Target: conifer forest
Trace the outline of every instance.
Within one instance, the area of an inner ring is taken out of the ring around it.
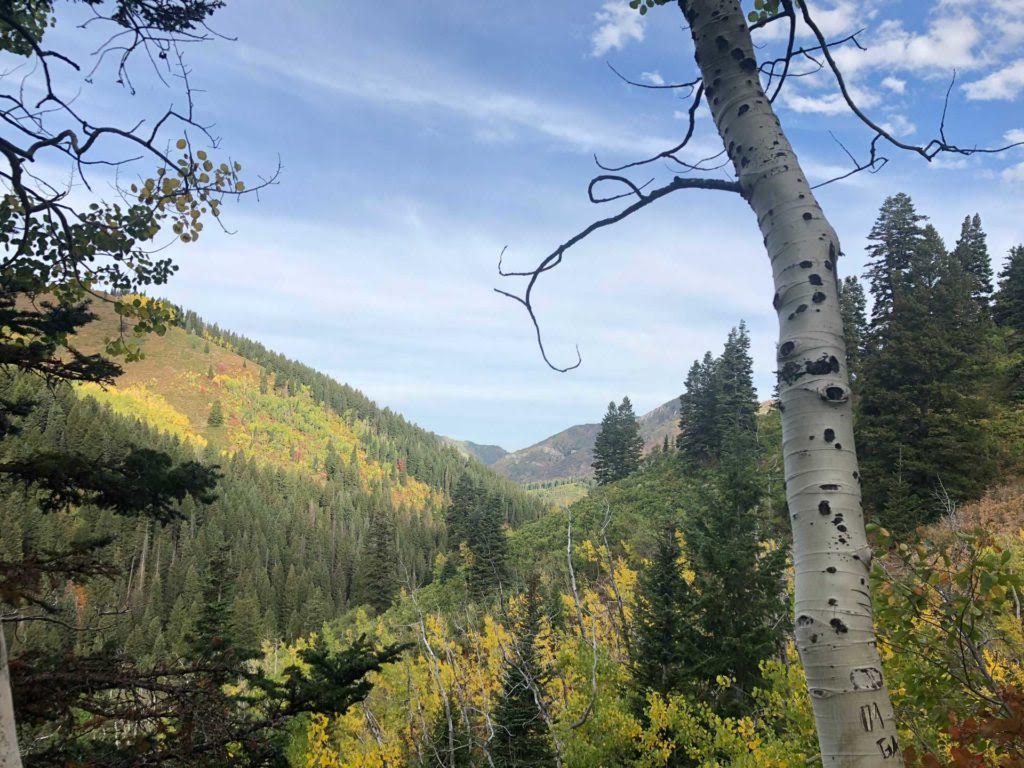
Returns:
[[[1024,768],[1024,3],[1014,0],[898,2],[839,0],[627,0],[377,3],[245,0],[0,0],[0,768]]]

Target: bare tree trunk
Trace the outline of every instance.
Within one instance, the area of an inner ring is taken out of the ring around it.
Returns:
[[[14,713],[7,653],[5,638],[2,624],[0,624],[0,768],[22,768],[22,763],[17,741],[16,724]]]
[[[742,192],[756,215],[772,265],[780,333],[778,352],[786,487],[794,538],[796,641],[806,674],[824,767],[902,766],[891,702],[882,677],[867,583],[870,557],[864,526],[836,271],[840,243],[814,196],[760,82],[758,68],[745,15],[738,0],[678,0],[690,27],[712,117],[739,178]]]

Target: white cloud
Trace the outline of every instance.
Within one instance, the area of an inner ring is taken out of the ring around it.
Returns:
[[[881,81],[881,85],[891,91],[898,94],[903,94],[906,89],[906,81],[891,76],[887,76]]]
[[[916,132],[916,126],[905,115],[896,113],[892,115],[885,121],[880,124],[885,131],[897,137],[901,136],[906,137]]]
[[[911,71],[924,74],[939,73],[944,75],[954,69],[964,70],[976,68],[983,63],[975,50],[983,38],[976,20],[966,16],[936,18],[924,34],[909,32],[900,20],[884,20],[865,37],[866,51],[851,47],[844,47],[835,51],[834,55],[844,74],[851,76],[863,71],[885,68],[890,71]]]
[[[1016,128],[1018,129],[1011,129],[1004,134],[1004,140],[1008,143],[1017,143],[1024,142],[1024,129]]]
[[[600,26],[596,29],[591,38],[592,46],[592,56],[599,57],[614,49],[620,50],[631,41],[641,42],[644,38],[644,29],[641,15],[635,10],[630,8],[625,0],[608,0],[594,16],[595,20]]]
[[[641,79],[652,85],[660,86],[665,84],[665,80],[656,70],[652,72],[643,72],[641,75]]]
[[[863,26],[866,19],[871,18],[875,13],[868,3],[851,0],[837,0],[829,7],[817,7],[822,4],[817,2],[811,4],[812,17],[816,24],[827,38],[833,38],[847,34]]]
[[[1024,59],[1020,59],[974,82],[965,84],[963,88],[969,100],[1013,100],[1024,88]]]
[[[799,93],[790,82],[788,90],[783,91],[783,99],[786,106],[793,111],[800,113],[828,115],[837,115],[849,112],[849,108],[842,94],[837,91],[821,95],[807,95]],[[866,108],[877,106],[880,102],[880,97],[874,91],[864,91],[854,87],[849,87],[850,93],[859,107]]]
[[[1001,178],[1008,183],[1024,183],[1024,161],[1004,170],[1001,174]]]

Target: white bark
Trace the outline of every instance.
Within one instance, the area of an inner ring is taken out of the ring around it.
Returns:
[[[780,333],[778,352],[787,498],[794,536],[796,642],[804,667],[815,716],[823,766],[857,768],[902,766],[891,701],[882,676],[867,585],[870,555],[864,526],[836,271],[840,243],[813,194],[800,165],[762,88],[745,15],[737,0],[680,0],[680,5],[689,23],[712,116],[739,178],[744,196],[756,215],[772,265]]]
[[[7,653],[4,631],[0,623],[0,768],[23,768],[17,741],[16,724],[14,713]]]

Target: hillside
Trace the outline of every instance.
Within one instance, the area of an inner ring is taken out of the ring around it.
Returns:
[[[510,453],[500,446],[479,444],[469,441],[456,439],[448,437],[441,437],[442,442],[456,449],[459,453],[467,458],[472,458],[487,466],[492,465]]]
[[[182,502],[181,519],[164,526],[104,520],[103,511],[85,506],[76,513],[81,526],[114,532],[119,542],[110,554],[118,575],[108,584],[97,580],[79,590],[78,603],[84,617],[130,608],[132,621],[118,624],[117,636],[141,658],[181,651],[201,601],[202,577],[225,552],[234,596],[230,614],[251,641],[291,641],[356,606],[387,604],[400,586],[430,583],[437,557],[446,549],[444,518],[454,487],[465,479],[501,510],[500,524],[514,528],[544,514],[545,502],[387,409],[381,409],[361,393],[248,340],[204,323],[192,313],[182,313],[183,325],[141,339],[144,359],[127,364],[112,387],[82,384],[50,392],[32,377],[3,376],[0,386],[7,392],[25,392],[40,403],[25,429],[5,446],[11,456],[30,446],[73,451],[98,460],[136,448],[163,452],[179,463],[193,460],[220,466],[216,500],[201,509],[189,500]],[[37,519],[32,499],[23,495],[0,509],[1,559],[20,552],[34,537],[65,546],[77,532],[56,515]],[[97,318],[75,340],[80,351],[94,351],[120,332],[120,320],[110,305],[95,303]],[[46,625],[27,630],[15,647],[46,642]]]
[[[524,449],[510,453],[490,465],[494,471],[521,484],[539,483],[575,478],[588,478],[592,476],[593,446],[601,425],[594,423],[573,426]],[[671,441],[678,432],[679,400],[674,398],[640,417],[639,421],[645,451],[661,444],[667,435]]]
[[[476,460],[476,452],[488,457],[501,448],[466,443],[461,447],[422,429],[386,408],[381,408],[361,392],[269,350],[255,342],[204,322],[194,313],[181,310],[182,326],[168,328],[163,336],[152,334],[138,341],[144,354],[141,360],[127,364],[112,388],[83,385],[78,390],[109,406],[118,414],[134,417],[197,448],[230,455],[241,454],[263,465],[294,471],[324,481],[332,464],[345,463],[355,468],[365,489],[388,487],[393,505],[440,508],[452,483],[465,471],[516,501],[508,515],[513,523],[527,507],[535,507],[519,489],[492,473]],[[121,320],[110,305],[94,301],[92,309],[99,318],[84,328],[76,343],[84,351],[99,351],[105,341],[121,332]],[[223,415],[222,425],[211,425],[210,413],[217,402]]]

